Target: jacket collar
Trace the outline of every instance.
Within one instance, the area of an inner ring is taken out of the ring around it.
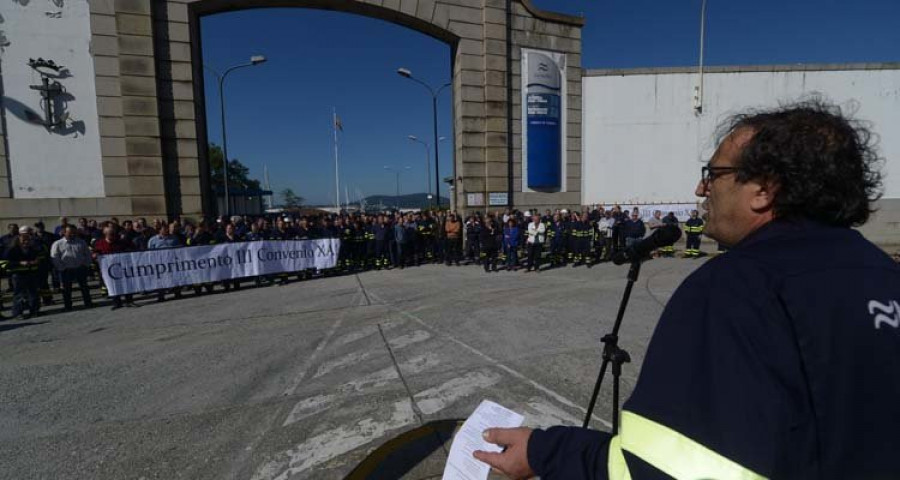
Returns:
[[[802,219],[776,219],[764,225],[751,233],[731,248],[733,250],[748,248],[753,245],[776,238],[794,236],[807,233],[812,230],[818,230],[827,227],[817,221]]]

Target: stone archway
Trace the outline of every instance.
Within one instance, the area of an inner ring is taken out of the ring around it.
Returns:
[[[204,173],[208,169],[203,149],[197,148],[197,171],[183,172],[175,169],[186,162],[179,154],[179,143],[184,141],[192,119],[178,118],[176,110],[180,101],[194,101],[196,112],[202,112],[203,85],[183,77],[189,70],[192,78],[202,78],[200,67],[199,20],[201,16],[239,9],[288,6],[335,10],[382,19],[425,33],[451,45],[453,61],[453,125],[456,139],[453,163],[456,181],[454,204],[467,208],[466,193],[482,193],[485,199],[492,192],[512,192],[509,198],[518,205],[576,205],[580,203],[580,38],[580,19],[541,12],[526,1],[512,3],[512,119],[517,120],[518,102],[519,47],[543,48],[567,54],[571,82],[569,96],[570,114],[566,137],[573,154],[569,161],[573,166],[566,194],[521,193],[521,181],[516,168],[520,152],[516,122],[512,122],[513,165],[510,170],[508,108],[506,1],[498,0],[171,0],[156,2],[153,12],[160,115],[163,120],[161,134],[165,164],[168,168],[167,192],[187,187],[176,195],[170,195],[168,209],[187,213],[197,208],[196,192],[200,190],[202,210],[210,211],[209,199],[202,198],[202,192],[209,191]],[[201,116],[195,115],[196,144],[205,146],[205,125]]]
[[[441,39],[452,46],[454,155],[454,205],[464,211],[507,205],[487,205],[491,192],[515,206],[529,207],[576,206],[581,202],[581,18],[543,12],[526,0],[90,0],[90,51],[94,66],[104,197],[25,199],[0,190],[0,220],[68,215],[105,216],[198,216],[213,213],[205,155],[206,131],[203,115],[204,95],[200,69],[199,17],[229,10],[270,7],[302,7],[343,11],[390,21]],[[554,52],[565,60],[564,83],[568,105],[562,131],[564,167],[561,190],[553,193],[524,190],[522,180],[520,62],[523,47]]]

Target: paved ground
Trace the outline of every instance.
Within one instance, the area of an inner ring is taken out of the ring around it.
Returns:
[[[193,298],[114,311],[103,308],[0,324],[0,478],[117,479],[328,479],[345,477],[365,456],[393,437],[432,420],[466,417],[482,399],[489,398],[526,415],[528,426],[580,425],[599,366],[599,338],[611,328],[628,269],[605,264],[592,269],[568,268],[532,274],[498,272],[488,276],[475,267],[429,266],[401,271],[374,272]],[[624,393],[631,392],[648,341],[664,303],[684,277],[701,263],[695,260],[665,259],[648,262],[634,291],[622,332],[623,344],[635,362],[625,367]],[[437,449],[403,478],[440,478],[443,451]],[[602,428],[610,416],[610,383],[606,383],[593,426]]]

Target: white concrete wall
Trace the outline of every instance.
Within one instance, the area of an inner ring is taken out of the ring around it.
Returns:
[[[91,36],[89,6],[86,0],[16,2],[7,0],[0,3],[0,13],[3,19],[0,29],[9,43],[0,54],[0,68],[2,72],[3,102],[13,198],[69,198],[104,197],[104,188],[93,61],[90,52]],[[33,120],[35,114],[43,118],[44,114],[39,93],[28,86],[41,84],[41,77],[27,65],[29,58],[52,59],[56,64],[66,66],[71,76],[58,80],[69,95],[66,109],[70,116],[70,126],[62,131],[49,130]]]
[[[584,76],[583,81],[583,141],[584,149],[583,204],[604,203],[676,203],[693,201],[701,167],[714,151],[713,137],[716,126],[729,115],[749,108],[769,108],[813,92],[819,92],[837,104],[853,109],[854,100],[858,107],[855,117],[872,123],[875,132],[880,135],[880,153],[886,158],[885,199],[900,198],[900,70],[853,70],[849,71],[818,71],[706,73],[703,114],[696,117],[692,104],[693,88],[697,81],[697,74],[672,73],[606,76]]]

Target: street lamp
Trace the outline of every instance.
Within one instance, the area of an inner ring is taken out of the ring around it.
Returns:
[[[437,117],[437,97],[443,89],[451,85],[451,83],[447,83],[435,90],[435,89],[422,81],[414,77],[409,69],[403,68],[398,68],[397,73],[401,76],[416,82],[426,88],[430,93],[432,97],[433,117],[433,143],[435,151],[435,184],[436,204],[439,209],[440,205],[440,185],[439,162],[438,136]]]
[[[220,114],[222,133],[223,165],[223,173],[225,204],[225,214],[227,215],[230,210],[230,201],[228,179],[228,166],[229,162],[227,146],[227,139],[225,113],[224,82],[228,74],[237,69],[247,67],[256,66],[266,62],[267,58],[262,55],[253,55],[248,63],[241,64],[232,66],[225,70],[223,74],[219,74],[217,71],[206,65],[203,66],[216,76],[218,83],[220,102]]]
[[[396,187],[395,206],[396,210],[400,210],[399,202],[400,192],[400,175],[403,170],[408,170],[412,168],[409,166],[405,166],[401,169],[396,168],[389,166],[384,166],[383,168],[388,171],[395,173],[396,177]]]
[[[408,138],[412,141],[422,144],[425,148],[426,156],[426,160],[425,164],[426,168],[426,181],[425,183],[428,196],[428,205],[431,206],[432,191],[430,185],[430,144],[427,142],[420,139],[413,135],[409,135]],[[439,137],[438,140],[439,142],[447,139],[444,137]]]

